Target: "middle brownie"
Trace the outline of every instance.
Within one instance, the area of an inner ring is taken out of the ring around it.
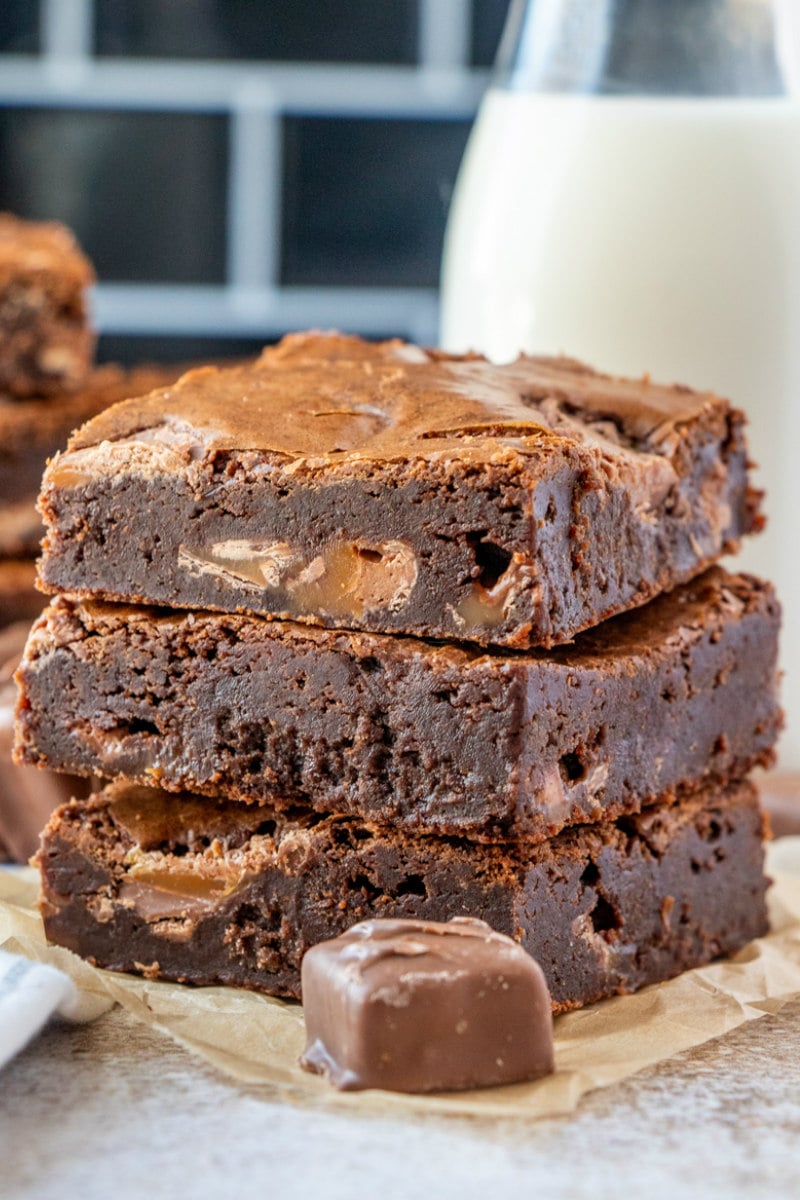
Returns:
[[[572,823],[608,819],[678,795],[706,781],[726,781],[770,761],[781,718],[777,695],[778,605],[770,585],[714,568],[696,581],[548,652],[501,653],[372,634],[330,631],[244,615],[170,611],[99,604],[60,597],[51,604],[33,630],[20,671],[17,741],[19,759],[79,774],[91,773],[238,801],[296,805],[472,840],[543,839]]]

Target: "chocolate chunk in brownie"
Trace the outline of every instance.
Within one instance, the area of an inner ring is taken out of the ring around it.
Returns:
[[[550,651],[492,652],[373,634],[331,631],[248,616],[143,609],[57,598],[32,633],[21,672],[18,747],[26,762],[260,804],[292,803],[429,832],[489,839],[548,837],[569,823],[603,819],[682,792],[707,779],[739,778],[755,764],[769,762],[782,718],[777,692],[778,606],[771,586],[712,567],[703,577]]]
[[[740,783],[704,790],[675,805],[653,807],[636,816],[570,829],[540,844],[477,845],[454,839],[412,837],[351,818],[294,815],[200,798],[178,800],[158,790],[114,784],[93,798],[61,807],[49,822],[38,859],[43,881],[42,911],[47,937],[103,967],[196,984],[229,984],[289,997],[299,996],[301,959],[310,946],[340,934],[358,921],[380,917],[445,921],[457,916],[476,917],[519,942],[542,966],[556,1012],[653,983],[738,949],[767,930],[761,815],[753,785]]]
[[[531,1080],[553,1071],[554,1059],[551,1001],[541,968],[517,943],[473,918],[456,918],[448,922],[382,919],[360,922],[339,937],[313,946],[302,961],[302,994],[307,1043],[300,1065],[325,1076],[342,1091],[375,1088],[404,1092],[425,1092],[467,1089]]]
[[[115,408],[81,429],[44,477],[42,500],[48,531],[41,573],[48,590],[188,608],[252,612],[329,626],[447,638],[522,648],[566,642],[580,631],[694,576],[759,525],[758,498],[748,485],[742,415],[716,396],[604,376],[570,360],[525,358],[499,367],[477,357],[454,358],[395,342],[376,345],[334,335],[296,335],[265,351],[258,363],[240,369],[192,371],[171,388]]]
[[[89,372],[94,348],[94,337],[88,323],[86,289],[94,280],[94,271],[69,230],[57,223],[24,221],[9,214],[0,214],[0,391],[17,397],[49,395],[80,384]]]

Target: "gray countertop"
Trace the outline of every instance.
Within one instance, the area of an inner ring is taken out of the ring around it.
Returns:
[[[576,1115],[556,1120],[496,1123],[459,1119],[365,1119],[334,1111],[293,1107],[265,1093],[231,1084],[177,1045],[116,1009],[88,1027],[55,1023],[0,1075],[0,1197],[9,1198],[79,1197],[83,1200],[110,1200],[167,1195],[194,1200],[212,1196],[348,1198],[497,1197],[500,1191],[543,1200],[618,1200],[620,1194],[655,1199],[681,1197],[739,1198],[800,1196],[800,1000],[782,1011],[585,1099]]]

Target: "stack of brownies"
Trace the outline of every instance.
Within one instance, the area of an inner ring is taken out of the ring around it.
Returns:
[[[35,850],[39,833],[54,805],[64,800],[79,783],[22,771],[10,765],[15,692],[12,677],[22,652],[30,623],[43,607],[43,598],[35,588],[35,560],[43,530],[35,503],[47,459],[65,444],[72,431],[111,403],[173,381],[179,372],[145,368],[126,372],[115,366],[93,367],[94,337],[88,319],[86,293],[95,276],[92,267],[67,229],[56,223],[27,222],[9,214],[0,214],[0,856],[24,860]]]
[[[737,949],[766,929],[762,817],[748,771],[771,760],[781,718],[777,695],[778,607],[770,585],[710,565],[759,525],[758,498],[749,487],[741,415],[715,396],[601,376],[569,360],[523,358],[509,365],[330,335],[297,335],[266,351],[253,367],[191,371],[174,386],[116,406],[84,426],[45,474],[41,503],[48,529],[39,574],[55,598],[32,631],[18,679],[17,752],[24,762],[109,780],[103,791],[60,808],[46,829],[39,858],[47,936],[103,966],[199,984],[221,982],[297,997],[303,952],[366,917],[476,917],[521,941],[543,967],[556,1011],[636,988]]]

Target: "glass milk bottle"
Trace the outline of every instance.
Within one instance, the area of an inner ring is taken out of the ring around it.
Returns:
[[[442,343],[448,350],[478,349],[500,362],[520,352],[570,354],[611,372],[651,376],[719,392],[747,410],[758,484],[767,490],[768,531],[748,543],[737,564],[774,580],[785,608],[782,652],[787,729],[781,744],[781,765],[800,769],[800,102],[800,0],[519,0],[511,9],[493,85],[486,94],[462,164],[448,224],[442,278]]]

